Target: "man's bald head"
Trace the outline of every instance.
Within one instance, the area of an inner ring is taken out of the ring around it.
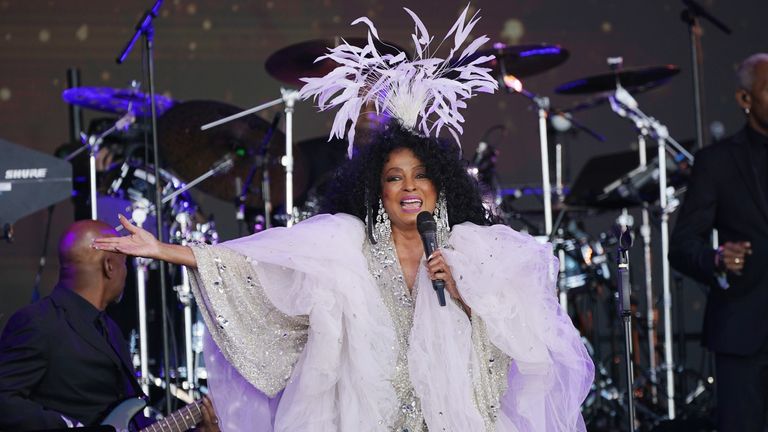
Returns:
[[[70,226],[62,236],[59,243],[60,277],[59,283],[81,295],[102,311],[110,303],[117,301],[121,298],[125,283],[126,271],[126,257],[122,254],[92,248],[93,239],[105,237],[116,237],[117,233],[111,226],[101,221],[84,220],[76,222]]]
[[[95,238],[108,237],[116,237],[117,233],[111,226],[102,221],[88,220],[82,220],[72,224],[62,236],[59,243],[59,256],[61,268],[73,266],[80,266],[99,265],[106,252],[94,249],[90,246]]]

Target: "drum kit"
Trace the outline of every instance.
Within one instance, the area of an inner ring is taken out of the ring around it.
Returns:
[[[672,375],[667,375],[667,388],[660,389],[657,371],[671,372],[671,357],[665,356],[663,365],[658,365],[655,329],[656,303],[651,276],[651,221],[658,212],[661,221],[662,243],[666,242],[666,219],[675,206],[677,193],[685,187],[685,172],[693,159],[684,147],[672,140],[663,124],[642,112],[632,96],[664,85],[680,71],[675,65],[622,69],[619,59],[610,59],[610,72],[566,82],[553,90],[558,94],[590,97],[566,110],[554,109],[547,97],[527,90],[520,81],[557,67],[569,59],[569,51],[557,45],[496,45],[475,55],[495,55],[490,67],[508,93],[525,97],[537,111],[541,154],[541,187],[502,189],[495,168],[500,149],[482,142],[468,168],[481,185],[488,208],[507,224],[520,226],[552,244],[560,262],[558,290],[563,308],[572,314],[597,365],[596,381],[584,409],[587,422],[596,425],[626,417],[625,395],[609,372],[615,353],[606,360],[599,352],[604,339],[589,310],[601,293],[615,292],[616,283],[608,248],[617,242],[611,233],[593,237],[583,229],[584,219],[597,213],[616,212],[616,223],[637,230],[627,209],[642,208],[642,222],[638,230],[644,242],[646,312],[640,334],[646,338],[649,364],[646,387],[632,389],[635,394],[648,390],[654,397],[642,400],[641,416],[652,423],[664,419],[663,408],[675,403]],[[215,244],[218,238],[214,220],[206,218],[188,190],[192,188],[232,203],[242,234],[257,232],[275,225],[289,225],[317,213],[324,181],[345,158],[346,143],[318,138],[294,144],[292,137],[292,114],[297,92],[282,88],[281,97],[247,111],[218,101],[197,100],[180,102],[156,94],[157,133],[163,167],[155,178],[153,162],[143,142],[152,99],[135,84],[127,89],[77,87],[66,90],[62,96],[70,104],[119,116],[112,125],[82,137],[94,160],[101,144],[110,140],[108,161],[99,175],[91,163],[92,214],[103,220],[117,220],[117,212],[155,232],[154,209],[156,182],[161,182],[163,236],[176,244],[201,241]],[[559,139],[551,148],[552,131],[577,127],[600,141],[604,137],[575,119],[579,111],[608,103],[617,114],[630,120],[638,131],[640,150],[592,158],[571,186],[564,181],[564,149]],[[181,398],[205,391],[205,369],[201,354],[200,331],[202,325],[193,300],[185,268],[171,269],[183,336],[183,349],[178,349],[167,373],[180,383],[176,396]],[[289,86],[300,86],[299,78],[323,76],[337,65],[331,60],[313,61],[340,39],[306,41],[277,50],[264,64],[270,75]],[[159,363],[150,357],[146,285],[152,263],[138,258],[134,264],[137,288],[138,319],[134,357],[146,392],[165,371],[149,369]],[[278,130],[279,114],[270,122],[252,113],[279,104],[285,105],[286,132]],[[530,193],[543,202],[543,208],[531,211],[517,209],[514,200]],[[645,139],[657,140],[659,151],[655,159],[645,154]],[[668,297],[669,268],[664,266],[664,299]],[[395,44],[382,44],[381,51],[400,50]],[[347,37],[346,42],[364,44],[368,40]],[[671,333],[665,309],[665,338]],[[665,160],[666,169],[659,169],[659,160]],[[534,218],[543,217],[543,229]],[[549,163],[554,148],[554,165]]]
[[[683,417],[701,409],[712,386],[697,374],[673,366],[671,311],[668,218],[679,204],[678,197],[684,190],[693,157],[686,148],[671,137],[666,126],[642,111],[634,95],[665,85],[681,71],[677,66],[671,65],[624,69],[621,58],[607,58],[610,72],[586,77],[564,83],[553,90],[558,94],[590,97],[566,110],[554,108],[547,97],[526,89],[521,80],[558,66],[569,58],[568,51],[557,45],[511,45],[497,44],[475,56],[495,55],[497,59],[488,65],[507,92],[525,97],[538,114],[541,161],[541,186],[500,190],[494,163],[498,150],[483,142],[476,153],[469,172],[484,183],[488,205],[503,221],[527,231],[552,244],[560,265],[557,285],[561,307],[573,317],[583,334],[598,368],[592,393],[584,406],[586,420],[594,431],[617,427],[629,418],[629,423],[649,428],[665,419],[674,419],[679,401],[685,406],[679,410]],[[575,128],[602,142],[604,137],[575,119],[577,112],[608,103],[615,114],[631,122],[638,134],[638,151],[599,156],[589,160],[571,186],[564,183],[564,148],[556,132]],[[618,388],[617,372],[609,372],[607,365],[621,362],[621,352],[614,341],[619,330],[612,331],[610,355],[604,358],[599,349],[606,338],[601,333],[605,328],[616,329],[621,326],[597,326],[595,307],[622,298],[622,282],[610,262],[623,254],[612,254],[605,248],[620,244],[621,230],[639,233],[643,241],[644,290],[635,290],[645,296],[646,311],[639,313],[635,294],[630,295],[629,279],[625,278],[626,311],[609,313],[608,318],[614,323],[625,317],[625,341],[628,390]],[[583,227],[584,220],[598,214],[614,214],[617,231],[592,238]],[[697,376],[694,383],[695,392],[676,397],[675,375]],[[525,195],[535,195],[543,205],[533,211],[516,209],[515,200]],[[661,256],[660,303],[654,293],[653,262],[654,250]],[[637,376],[632,369],[633,363],[640,366],[641,335],[646,343],[647,369]],[[657,347],[657,305],[663,307],[664,347]],[[658,152],[654,158],[645,151],[648,140],[656,143]],[[628,209],[640,209],[642,221],[636,225]],[[651,232],[654,224],[660,233],[659,245],[652,241]],[[642,320],[638,329],[631,329],[631,316]],[[634,402],[625,402],[636,394],[645,396]],[[543,219],[543,226],[532,220],[534,215]],[[550,153],[554,149],[555,163],[550,166]],[[554,179],[549,171],[554,168]]]

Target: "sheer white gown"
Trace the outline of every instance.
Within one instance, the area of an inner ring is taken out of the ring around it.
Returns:
[[[192,272],[193,290],[211,335],[205,345],[210,390],[224,431],[528,431],[584,431],[580,407],[593,381],[594,366],[568,316],[560,310],[554,290],[557,265],[549,245],[540,245],[531,237],[501,225],[486,227],[465,223],[454,227],[442,249],[463,299],[472,310],[471,320],[454,301],[440,308],[425,269],[420,269],[412,295],[405,286],[393,246],[387,241],[372,246],[366,239],[363,222],[351,215],[319,215],[289,228],[277,228],[212,247],[201,245],[193,247],[199,268]]]

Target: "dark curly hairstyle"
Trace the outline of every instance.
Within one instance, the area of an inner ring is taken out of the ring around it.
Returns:
[[[366,214],[375,215],[378,211],[381,189],[381,173],[392,151],[403,148],[411,150],[414,154],[426,167],[427,175],[434,184],[438,192],[445,191],[450,226],[468,221],[480,225],[488,225],[494,221],[483,206],[477,183],[467,172],[466,163],[460,159],[458,146],[445,140],[418,136],[403,127],[397,121],[391,121],[381,130],[373,133],[365,138],[370,143],[355,152],[352,159],[348,161],[337,170],[323,201],[323,213],[348,213],[365,221]]]

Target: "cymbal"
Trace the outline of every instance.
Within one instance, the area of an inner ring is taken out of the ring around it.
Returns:
[[[484,64],[483,67],[491,67],[493,70],[492,74],[497,76],[512,75],[518,78],[524,78],[541,73],[558,66],[569,58],[569,51],[557,45],[545,44],[513,45],[506,45],[502,43],[495,43],[493,48],[477,52],[460,63],[464,64],[468,63],[479,57],[493,55],[495,59]]]
[[[151,112],[150,96],[135,89],[126,89],[106,87],[77,87],[65,90],[62,94],[62,98],[68,103],[90,109],[106,112],[120,114],[127,113],[129,110],[138,116],[149,116]],[[171,98],[155,94],[157,114],[160,115],[176,103]]]
[[[567,95],[588,94],[614,91],[618,80],[624,88],[633,93],[646,91],[664,84],[672,77],[680,72],[680,68],[672,64],[668,65],[626,69],[620,71],[598,75],[591,76],[579,79],[562,84],[555,89],[555,93]]]
[[[328,53],[328,49],[338,46],[343,43],[340,37],[328,39],[318,39],[301,42],[283,48],[273,53],[265,62],[265,68],[270,75],[280,81],[290,85],[301,86],[305,84],[300,78],[321,77],[335,69],[339,64],[328,58],[315,62],[317,58]],[[390,42],[373,41],[380,54],[389,54],[396,55],[405,50]],[[359,37],[343,38],[349,45],[360,47],[367,45],[368,39]]]
[[[254,159],[270,127],[270,123],[260,117],[253,115],[241,118],[205,131],[200,130],[201,125],[243,111],[237,107],[214,101],[190,101],[177,104],[163,115],[158,122],[158,135],[164,164],[185,181],[190,181],[205,173],[226,155],[234,156],[234,167],[226,173],[200,183],[199,189],[220,199],[231,201],[237,194],[235,177],[245,182]],[[285,201],[285,173],[280,161],[285,152],[285,135],[277,129],[271,139],[266,160],[271,183],[270,196],[273,206],[282,205]],[[301,152],[294,145],[294,196],[301,196],[307,185],[306,162]],[[250,187],[254,191],[246,197],[246,205],[256,207],[263,206],[263,195],[260,189],[261,170],[259,168]]]

